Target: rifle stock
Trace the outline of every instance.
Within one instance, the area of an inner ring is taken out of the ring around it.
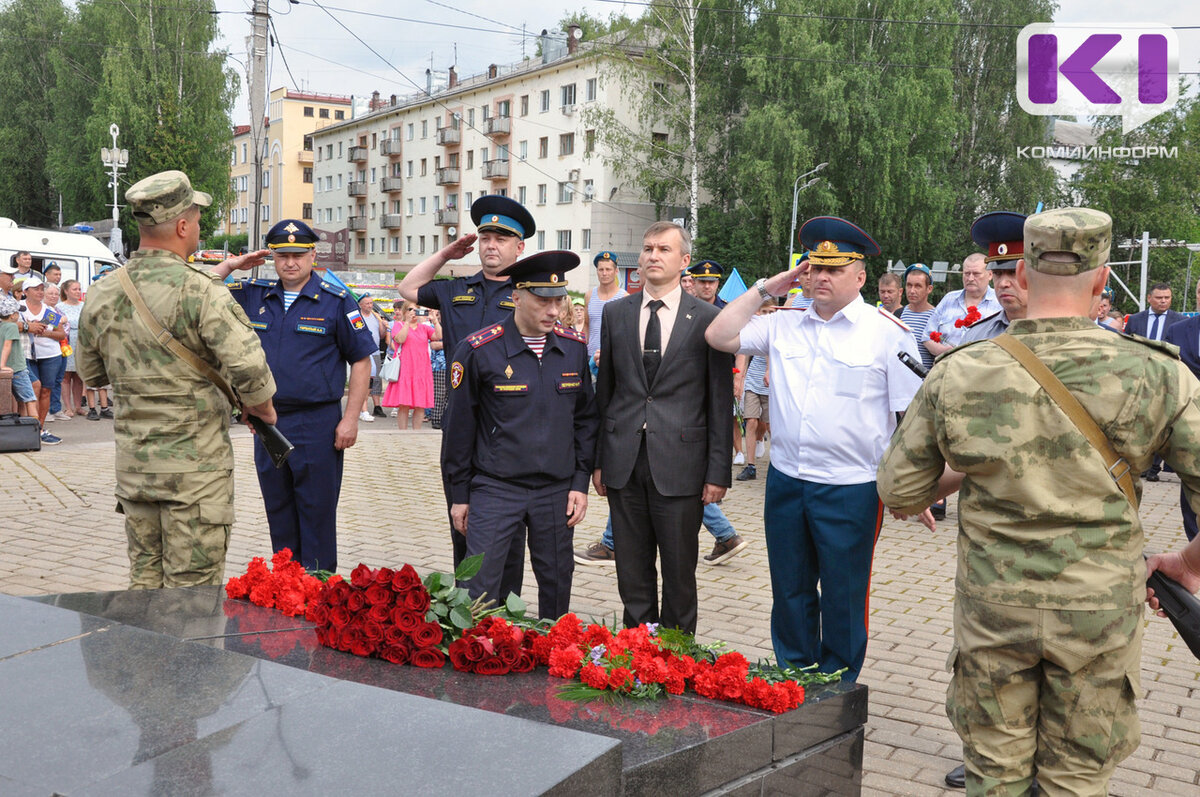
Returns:
[[[1157,570],[1147,578],[1147,586],[1151,588],[1159,602],[1160,608],[1167,616],[1193,655],[1200,659],[1200,600],[1179,583]]]
[[[281,468],[295,448],[274,424],[268,424],[257,416],[247,413],[248,422],[257,434],[271,458],[275,468]]]

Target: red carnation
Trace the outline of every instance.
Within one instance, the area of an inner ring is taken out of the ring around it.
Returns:
[[[935,342],[940,343],[942,340],[942,334],[937,331],[931,331],[929,334],[929,339]]]
[[[608,675],[603,668],[593,663],[589,663],[581,669],[579,676],[583,683],[592,688],[603,690],[608,687]]]
[[[632,687],[634,683],[634,675],[630,669],[623,667],[617,667],[610,671],[608,681],[609,687],[615,691],[619,691],[626,690]]]
[[[549,675],[564,678],[573,678],[578,671],[583,657],[583,652],[574,646],[569,648],[556,648],[551,652],[549,662]]]
[[[227,597],[231,599],[247,598],[249,591],[243,578],[234,576],[227,581],[225,589]]]

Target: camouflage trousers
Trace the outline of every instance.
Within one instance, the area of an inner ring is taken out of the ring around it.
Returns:
[[[234,513],[233,505],[234,489],[231,470],[179,473],[117,473],[117,511],[124,514],[130,564],[130,589],[140,589],[221,584]]]
[[[1139,666],[1143,625],[1140,606],[1118,610],[1047,610],[990,603],[966,597],[960,591],[955,602],[955,646],[950,657],[951,678],[946,703],[948,717],[963,741],[968,795],[1026,795],[1035,774],[1046,797],[1107,794],[1107,784],[1117,764],[1137,748],[1141,734],[1134,701],[1140,692]]]

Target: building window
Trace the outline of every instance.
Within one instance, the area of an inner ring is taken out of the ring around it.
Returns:
[[[427,176],[427,158],[422,158],[420,161],[420,173],[422,177]]]
[[[373,185],[377,180],[377,171],[376,167],[371,167],[370,172],[370,181]]]
[[[419,239],[419,254],[424,254],[426,250],[426,246],[425,235],[420,235],[418,241]]]
[[[561,87],[560,94],[560,105],[565,106],[574,105],[576,102],[576,84],[572,83]]]
[[[467,150],[466,155],[466,169],[470,170],[473,168],[474,150]]]
[[[574,154],[574,133],[566,133],[560,135],[560,156],[566,156]]]
[[[518,186],[518,197],[517,201],[523,205],[526,203],[527,195],[527,191],[526,186]]]
[[[241,159],[243,164],[247,162],[247,143],[243,141],[242,146],[242,157]]]
[[[440,239],[439,235],[432,235],[432,250],[435,252],[439,250],[439,243]]]
[[[310,134],[303,137],[303,149],[306,151],[313,151],[313,136]]]
[[[481,108],[481,119],[485,122],[489,119],[490,115],[490,105],[482,105]]]
[[[581,229],[581,251],[589,251],[591,248],[591,229]]]
[[[374,237],[369,238],[370,244],[370,254],[374,255],[376,250],[376,241]]]
[[[419,198],[419,214],[424,215],[427,211],[427,197],[423,196]]]
[[[488,157],[489,151],[487,147],[480,148],[480,159],[481,163],[485,163],[488,161]]]
[[[406,129],[406,140],[411,141],[414,139],[415,133],[415,123],[408,123]]]
[[[260,208],[260,221],[264,222],[268,222],[271,218],[270,211],[270,206],[266,204],[262,204]]]
[[[303,111],[303,117],[314,117],[314,108],[311,106],[304,106]]]
[[[319,109],[319,118],[326,119],[330,118],[330,110],[326,108],[321,108],[323,109]]]
[[[537,250],[545,250],[545,231],[538,231],[537,236]]]
[[[539,140],[539,151],[538,158],[546,158],[548,155],[548,137],[541,137]]]
[[[458,193],[449,193],[446,197],[446,209],[453,209],[457,207],[458,201]]]
[[[262,186],[265,188],[269,187],[270,183],[270,170],[263,170],[263,177]]]
[[[370,147],[373,151],[377,148],[378,134],[373,132],[371,135],[371,143]]]
[[[405,254],[411,254],[413,250],[412,241],[412,236],[406,236],[405,243]]]
[[[414,198],[407,198],[407,215],[411,217],[414,213]]]
[[[244,207],[240,209],[240,223],[245,225],[248,221],[248,209]]]
[[[597,99],[597,78],[589,78],[585,84],[585,101],[593,101]]]
[[[230,210],[230,224],[236,224],[238,220],[238,209],[234,208]]]
[[[518,146],[518,150],[519,154],[518,156],[520,160],[526,160],[528,153],[528,140],[524,140],[519,142]]]
[[[365,239],[360,238],[357,242],[357,253],[360,255],[365,255],[366,253],[365,249],[366,245]]]
[[[511,114],[511,100],[504,100],[497,103],[497,115],[502,118],[508,118]]]
[[[568,182],[560,182],[558,185],[558,204],[572,203],[574,192],[573,186]]]
[[[422,120],[421,124],[422,126],[422,139],[428,138],[428,120]]]
[[[584,181],[583,188],[583,201],[590,201],[594,195],[594,182],[591,178]]]
[[[537,204],[542,205],[546,204],[547,198],[547,184],[539,184],[537,188]]]
[[[341,141],[337,142],[338,146],[337,156],[339,159],[343,158],[345,154],[344,149],[344,142]]]
[[[335,120],[344,120],[345,116],[344,110],[334,110],[334,116]]]
[[[304,183],[313,183],[313,171],[312,167],[304,167],[303,170],[303,179],[302,177]]]
[[[399,236],[392,236],[390,239],[390,254],[399,254],[400,250],[399,243]]]
[[[591,155],[595,149],[595,135],[596,131],[593,129],[585,130],[585,154]]]
[[[411,179],[414,175],[414,161],[410,160],[407,163],[407,177]]]
[[[467,109],[467,124],[469,128],[473,128],[475,123],[475,111],[473,107]]]
[[[550,90],[542,90],[540,96],[540,108],[541,112],[548,112],[550,109]]]
[[[571,243],[572,235],[572,231],[568,229],[557,231],[557,248],[561,250],[570,250],[572,247]]]
[[[521,117],[527,116],[529,111],[529,99],[528,95],[521,95],[519,103]]]
[[[331,143],[326,146],[326,153],[325,155],[326,159],[333,159],[333,144]]]

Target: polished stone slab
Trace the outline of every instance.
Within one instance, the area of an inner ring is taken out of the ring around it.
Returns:
[[[360,684],[195,642],[38,602],[0,595],[0,634],[6,653],[0,660],[0,705],[12,720],[0,724],[0,782],[4,794],[205,794],[296,793],[318,788],[368,790],[429,792],[447,785],[457,794],[581,793],[583,781],[602,794],[617,794],[621,780],[619,743],[605,737]],[[161,593],[155,598],[92,602],[93,608],[130,614],[195,633],[209,633],[225,620],[200,610],[203,600],[182,601]],[[509,773],[523,747],[556,751],[550,760]],[[182,619],[157,617],[156,611],[169,603],[184,606]],[[470,766],[448,766],[448,750],[469,757]],[[504,787],[497,789],[497,772],[504,772]],[[21,640],[28,631],[30,643],[21,651]],[[240,637],[208,637],[209,643]]]
[[[92,593],[40,597],[39,601],[95,616],[98,622],[117,622],[178,637],[200,645],[285,666],[316,675],[520,719],[617,741],[624,794],[695,794],[725,789],[736,783],[761,785],[785,770],[794,773],[824,767],[835,774],[816,774],[811,782],[840,794],[857,794],[861,775],[861,747],[845,743],[867,719],[867,690],[865,686],[841,683],[808,689],[806,703],[793,712],[776,715],[729,703],[684,696],[655,701],[577,702],[558,696],[566,682],[541,671],[492,678],[461,673],[449,668],[429,670],[345,654],[319,645],[311,624],[240,600],[225,600],[221,587],[199,587],[180,590]],[[828,750],[810,761],[804,756],[813,750]]]

